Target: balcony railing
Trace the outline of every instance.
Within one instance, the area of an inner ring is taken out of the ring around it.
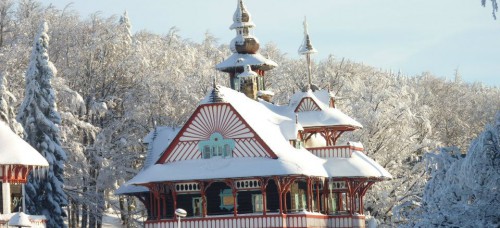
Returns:
[[[205,217],[207,218],[192,217],[185,218],[181,220],[181,227],[223,227],[227,228],[248,227],[286,227],[290,228],[299,227],[348,227],[365,228],[365,215],[328,215],[318,214],[298,213],[296,214],[285,214],[281,215],[277,214],[269,214],[265,216],[261,214],[249,214],[239,215],[235,217],[231,215]],[[145,222],[145,228],[170,227],[174,228],[178,225],[177,220],[171,219],[166,220],[152,221]]]
[[[349,145],[333,146],[321,147],[305,148],[309,151],[315,155],[322,158],[349,158],[352,156],[352,152],[355,151],[361,151],[361,153],[364,149],[360,143],[353,143],[351,142],[347,144]]]

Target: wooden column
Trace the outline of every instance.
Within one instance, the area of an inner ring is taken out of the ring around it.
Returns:
[[[306,197],[307,203],[307,210],[311,212],[312,212],[312,196],[311,198],[312,192],[312,182],[311,177],[307,177],[306,179],[307,191],[307,199]]]
[[[360,189],[359,200],[360,198],[360,214],[364,214],[364,205],[363,198],[365,195],[367,191],[374,183],[375,182],[369,181],[371,182],[366,182],[366,184],[362,187]]]
[[[200,181],[201,182],[198,182],[200,189],[201,196],[202,200],[202,216],[203,218],[207,217],[207,208],[206,191],[204,182]]]
[[[266,192],[268,181],[266,178],[259,178],[261,194],[262,194],[263,212],[263,216],[266,216],[267,212],[267,192]]]
[[[288,176],[282,177],[275,176],[273,177],[275,181],[279,192],[278,191],[280,206],[280,215],[284,214],[282,213],[285,212],[286,212],[286,194],[290,189],[291,184],[295,181],[296,177],[286,177]],[[285,198],[284,200],[282,199]],[[284,206],[285,208],[282,207]]]
[[[175,183],[171,184],[173,185],[174,191],[172,191],[173,204],[173,208],[174,212],[173,215],[174,215],[173,217],[174,221],[177,217],[176,213],[175,212],[176,208],[177,210],[177,192],[175,190]]]
[[[277,187],[279,200],[279,214],[282,215],[283,215],[283,202],[282,191],[282,187],[280,179],[278,176],[274,176],[273,178]]]
[[[326,215],[330,214],[330,208],[329,201],[330,197],[329,184],[329,179],[325,178],[325,180],[323,182],[323,203],[324,207],[323,209]]]
[[[320,185],[320,181],[319,177],[316,181],[316,199],[317,207],[316,207],[318,212],[322,211],[320,210],[321,208],[320,200],[319,189]]]
[[[343,206],[344,202],[343,204],[342,192],[338,192],[334,194],[337,194],[337,197],[338,201],[336,202],[337,204],[338,211],[342,211],[345,210]]]

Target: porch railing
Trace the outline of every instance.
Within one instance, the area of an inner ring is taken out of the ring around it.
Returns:
[[[285,214],[281,215],[277,214],[269,214],[265,216],[261,214],[245,214],[235,217],[231,215],[219,216],[214,216],[203,218],[189,217],[181,220],[181,227],[220,227],[229,228],[252,227],[286,227],[290,228],[299,227],[334,227],[345,228],[349,227],[360,228],[365,228],[365,219],[364,215],[326,215],[318,214],[298,213],[296,214]],[[177,228],[178,225],[177,220],[171,219],[166,220],[152,221],[145,222],[145,228],[155,228],[159,227],[172,228]]]
[[[334,146],[321,147],[305,148],[309,151],[315,155],[322,158],[349,158],[352,156],[352,152],[355,151],[360,151],[362,152],[364,150],[361,144],[357,143],[348,143],[348,145]]]

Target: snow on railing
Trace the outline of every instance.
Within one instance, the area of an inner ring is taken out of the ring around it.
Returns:
[[[335,146],[318,147],[310,148],[305,148],[309,151],[315,155],[322,158],[349,158],[352,156],[352,152],[355,151],[359,151],[363,152],[363,147],[361,143],[353,142],[348,142],[347,145]]]

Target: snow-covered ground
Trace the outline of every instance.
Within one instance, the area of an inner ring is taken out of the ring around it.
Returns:
[[[120,217],[119,219],[119,215],[112,213],[105,213],[103,217],[103,228],[109,228],[122,227]]]

